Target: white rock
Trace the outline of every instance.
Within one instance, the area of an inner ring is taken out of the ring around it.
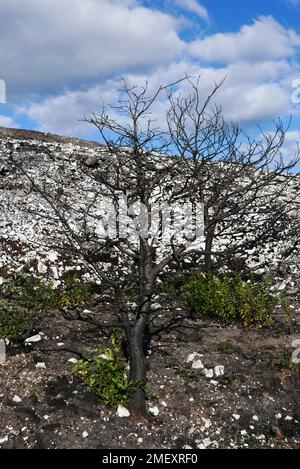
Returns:
[[[39,369],[46,369],[46,365],[45,362],[39,362],[36,364],[36,368]]]
[[[14,401],[12,402],[18,403],[22,402],[22,399],[17,395],[15,395],[12,400]]]
[[[199,449],[203,449],[202,450],[206,449],[206,446],[204,444],[201,444],[197,445],[198,450]]]
[[[30,337],[25,340],[25,343],[28,344],[38,342],[42,340],[42,338],[40,334],[37,334],[37,335]]]
[[[216,386],[218,386],[219,385],[218,381],[212,380],[210,380],[210,383]]]
[[[159,414],[159,410],[157,406],[152,406],[154,407],[149,407],[149,409],[148,409],[151,414],[155,416],[158,416]]]
[[[198,353],[194,352],[194,353],[189,354],[187,358],[187,363],[191,363],[192,362],[196,359],[202,358],[204,356]]]
[[[138,438],[137,442],[138,440],[138,443],[143,443],[143,438],[139,437],[141,438]]]
[[[241,433],[242,437],[243,436],[247,435],[247,431],[246,430],[242,430]]]
[[[204,369],[204,366],[202,362],[200,361],[202,360],[197,360],[193,362],[192,367],[194,369]]]
[[[47,255],[47,256],[51,263],[52,262],[54,263],[58,258],[58,253],[55,251],[49,251]]]
[[[285,417],[285,420],[288,421],[292,421],[293,419],[293,417],[288,415],[288,416]]]
[[[240,415],[236,414],[233,414],[233,418],[238,421],[240,419]]]
[[[255,415],[251,418],[255,421],[258,421],[259,420],[258,416]]]
[[[213,369],[205,369],[204,368],[203,373],[207,378],[213,378],[214,374],[214,373]]]
[[[8,441],[8,436],[6,435],[5,437],[1,438],[0,439],[0,444],[2,444]]]
[[[107,356],[109,355],[103,354],[99,354],[99,358],[101,358],[108,361],[111,359]]]
[[[85,440],[89,435],[90,434],[86,431],[85,430],[82,434],[82,436]]]
[[[225,370],[224,366],[220,365],[214,368],[214,372],[216,377],[219,377],[224,375]]]
[[[70,363],[75,364],[79,361],[78,360],[74,358],[71,358],[67,361]]]
[[[117,411],[117,416],[122,417],[122,418],[125,417],[129,417],[130,415],[130,413],[128,409],[123,406],[119,405]]]
[[[183,448],[184,449],[188,449],[186,450],[193,449],[192,447],[188,445],[184,445]]]
[[[151,311],[158,311],[162,309],[162,305],[161,305],[158,303],[153,303],[151,306]]]
[[[210,420],[203,417],[201,417],[205,425],[204,428],[206,429],[210,428],[212,424]]]
[[[281,419],[282,418],[282,414],[280,413],[279,413],[274,416],[278,419]]]
[[[213,442],[209,439],[211,438],[205,438],[203,441],[203,446],[204,444],[205,448],[209,447],[212,443]]]

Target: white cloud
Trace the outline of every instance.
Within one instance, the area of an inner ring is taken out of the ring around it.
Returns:
[[[143,7],[140,0],[31,0],[0,0],[0,60],[2,65],[1,78],[6,79],[10,99],[12,92],[20,98],[19,112],[36,122],[38,129],[69,135],[85,135],[90,133],[90,128],[77,121],[85,115],[97,110],[102,101],[108,102],[115,98],[111,91],[118,87],[119,77],[125,75],[134,85],[148,79],[153,89],[163,83],[171,82],[187,74],[195,76],[201,74],[200,90],[204,100],[216,81],[220,81],[227,75],[226,81],[215,101],[223,106],[225,117],[229,120],[237,120],[245,124],[288,115],[293,111],[300,113],[300,109],[293,109],[291,100],[292,80],[300,77],[300,66],[295,55],[300,49],[300,37],[296,32],[281,25],[271,17],[260,17],[251,24],[242,26],[239,32],[215,34],[190,42],[179,39],[180,19],[148,7]],[[209,18],[207,10],[197,0],[176,0],[176,5],[205,19]],[[161,122],[166,102],[162,96],[154,108],[155,117]],[[187,92],[183,83],[182,92]]]
[[[245,60],[254,62],[277,59],[287,58],[295,55],[300,45],[300,37],[295,31],[285,28],[277,22],[271,17],[261,17],[252,24],[242,26],[239,32],[235,33],[220,33],[197,40],[190,44],[189,51],[191,55],[200,59],[210,62],[230,63]]]
[[[200,17],[207,21],[209,18],[209,14],[207,9],[203,6],[196,0],[175,0],[178,5],[184,8],[188,11],[194,13]]]
[[[0,50],[1,78],[5,79],[10,95],[25,92],[29,93],[52,92],[67,86],[77,86],[97,80],[105,79],[117,73],[144,70],[169,62],[179,54],[184,46],[177,33],[177,19],[161,12],[140,6],[138,2],[133,0],[42,0],[27,0],[23,3],[18,0],[0,0]]]
[[[225,83],[215,98],[216,104],[222,105],[226,119],[238,121],[245,124],[261,122],[266,119],[289,116],[291,111],[290,83],[288,79],[294,71],[293,66],[283,61],[272,61],[254,64],[245,62],[234,64],[219,68],[209,67],[203,67],[188,60],[184,60],[159,68],[148,74],[128,74],[127,78],[130,84],[142,85],[148,78],[150,85],[149,93],[161,85],[173,82],[187,73],[194,77],[201,75],[199,87],[201,96],[204,100],[211,91],[214,83],[220,81],[227,75]],[[114,103],[119,95],[111,90],[120,89],[120,84],[118,79],[106,81],[100,85],[92,86],[84,91],[80,90],[71,92],[66,92],[48,99],[38,101],[20,110],[37,123],[39,129],[67,135],[87,135],[92,129],[77,121],[85,115],[90,115],[93,111],[97,111],[102,103]],[[167,105],[166,97],[163,93],[153,109],[154,115],[159,124],[163,124],[165,109]],[[183,94],[188,93],[188,86],[183,82],[179,88]]]
[[[300,0],[286,0],[286,3],[291,5],[295,7],[300,6]]]
[[[0,127],[14,128],[18,128],[19,127],[17,123],[15,122],[13,118],[8,116],[0,115]]]

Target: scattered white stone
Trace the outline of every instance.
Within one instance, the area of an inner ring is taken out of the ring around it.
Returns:
[[[280,413],[279,413],[274,416],[278,419],[281,419],[282,418],[282,414]]]
[[[218,365],[220,366],[216,366],[214,369],[215,376],[218,377],[223,376],[225,372],[225,369],[223,365]]]
[[[151,311],[156,312],[154,311],[158,311],[162,309],[162,305],[158,303],[153,303],[151,306]]]
[[[149,407],[149,409],[148,409],[151,414],[155,416],[158,416],[159,414],[159,410],[157,406],[152,406],[154,407]]]
[[[214,373],[213,369],[205,369],[204,368],[203,373],[207,378],[213,378],[214,374]]]
[[[103,354],[99,354],[99,358],[101,358],[108,361],[111,359],[107,356],[109,355]]]
[[[203,421],[205,426],[203,427],[206,429],[210,428],[212,424],[210,420],[203,417],[201,417]]]
[[[5,437],[1,438],[0,439],[0,444],[2,444],[8,441],[8,436],[6,435]]]
[[[212,380],[210,380],[210,383],[216,386],[218,386],[219,385],[218,381]]]
[[[12,402],[18,403],[22,402],[22,399],[17,395],[15,395],[12,400],[14,401]]]
[[[258,416],[255,415],[251,418],[255,421],[258,421],[259,420]]]
[[[47,254],[47,256],[51,263],[52,262],[54,263],[58,258],[58,253],[55,251],[49,251]]]
[[[240,415],[238,414],[233,414],[233,418],[238,421],[240,419]]]
[[[35,335],[26,339],[25,342],[25,344],[35,343],[41,341],[42,339],[41,335],[40,334],[36,334],[38,335]]]
[[[44,417],[44,420],[49,420],[49,416],[48,415],[44,415],[43,419]]]
[[[78,360],[74,358],[71,358],[67,361],[70,363],[75,364],[79,361]]]
[[[201,360],[197,360],[193,362],[192,367],[194,369],[204,369],[204,366]]]
[[[243,436],[247,435],[247,431],[245,430],[241,430],[241,435]]]
[[[82,433],[82,437],[85,439],[88,438],[89,434],[87,431],[85,431]]]
[[[184,449],[188,449],[186,450],[193,449],[192,447],[188,445],[184,445],[183,448]]]
[[[137,443],[141,443],[139,444],[143,443],[143,438],[139,437],[137,441],[139,442]]]
[[[206,438],[203,440],[203,444],[205,448],[209,447],[212,443],[211,439],[210,438]]]
[[[130,415],[130,413],[128,409],[123,406],[119,405],[117,411],[117,416],[122,418],[125,417],[129,417]]]
[[[187,358],[187,363],[191,363],[192,362],[196,359],[202,358],[204,356],[198,353],[194,352],[194,353],[189,354]]]
[[[39,369],[46,369],[46,365],[45,362],[39,362],[36,364],[36,368]]]
[[[293,419],[293,417],[288,415],[288,416],[285,417],[285,420],[288,421],[292,421]]]

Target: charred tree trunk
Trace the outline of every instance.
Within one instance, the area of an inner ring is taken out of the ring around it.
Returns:
[[[148,366],[144,351],[144,336],[147,323],[147,317],[142,316],[134,326],[128,332],[127,339],[129,351],[129,364],[130,368],[129,377],[131,381],[139,383],[132,395],[129,407],[132,413],[137,416],[143,416],[146,414],[145,391],[146,377]]]
[[[208,233],[206,238],[205,245],[204,268],[204,271],[207,272],[211,272],[212,268],[212,254],[211,254],[213,242],[213,236],[209,233]]]

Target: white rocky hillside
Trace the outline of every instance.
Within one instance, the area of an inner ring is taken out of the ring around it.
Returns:
[[[77,172],[78,161],[84,159],[87,167],[92,168],[107,157],[105,147],[97,143],[36,132],[0,128],[0,241],[1,245],[0,258],[0,283],[11,271],[20,270],[27,264],[33,273],[48,276],[58,282],[65,271],[79,265],[81,261],[66,255],[55,249],[55,239],[59,239],[60,227],[56,219],[47,216],[47,208],[44,201],[33,189],[29,179],[21,174],[11,162],[10,157],[12,151],[15,158],[24,159],[27,171],[32,181],[40,181],[54,191],[59,190],[55,185],[59,179],[67,196],[75,197],[78,208],[93,198],[93,189],[91,179],[82,177],[82,173]],[[295,293],[299,286],[300,257],[296,250],[291,250],[296,240],[286,236],[285,226],[281,225],[274,234],[274,239],[270,238],[268,244],[261,247],[259,254],[253,248],[253,256],[247,260],[248,266],[258,272],[270,271],[274,273],[281,288],[287,287]],[[281,194],[281,203],[295,205],[294,222],[297,226],[297,215],[296,208],[299,199],[300,177],[295,175],[285,192]],[[233,242],[238,244],[246,234],[235,229],[234,236],[227,232],[219,242],[219,249]],[[266,193],[262,203],[253,213],[249,226],[262,225],[264,204],[268,204],[268,194]],[[50,248],[49,239],[54,240]],[[248,234],[251,238],[251,229]]]

